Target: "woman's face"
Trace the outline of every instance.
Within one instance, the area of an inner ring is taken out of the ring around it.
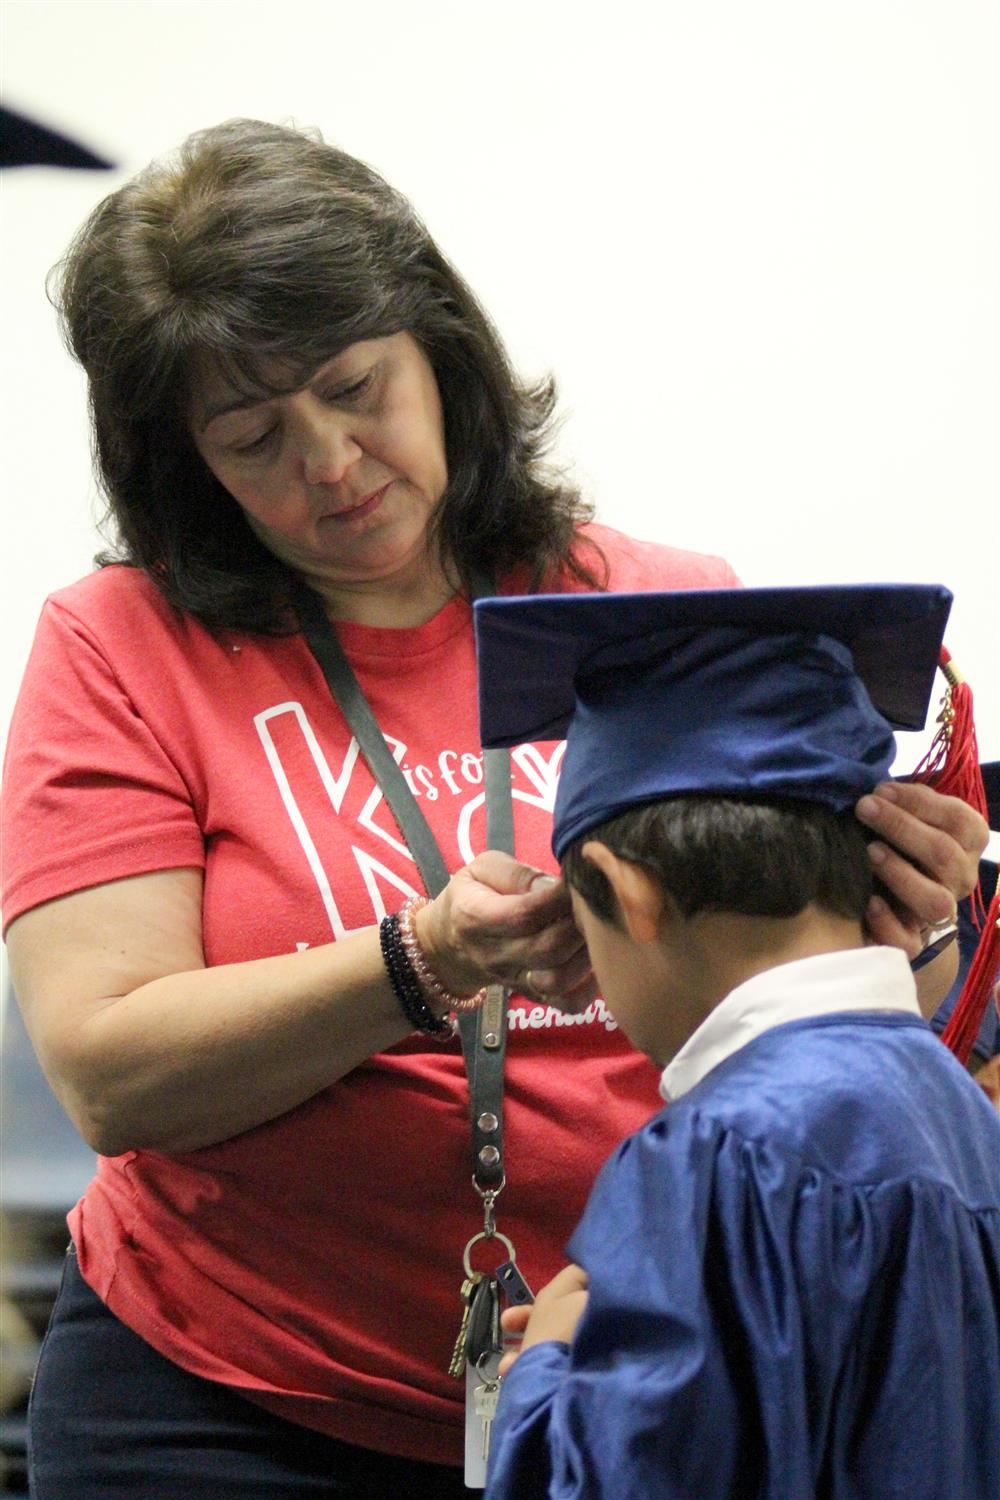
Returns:
[[[414,589],[441,576],[428,524],[445,492],[447,477],[443,414],[437,383],[429,360],[411,336],[406,332],[349,346],[322,367],[296,392],[249,403],[218,371],[202,370],[194,380],[190,428],[201,458],[239,504],[260,540],[349,616],[351,598],[396,589]]]

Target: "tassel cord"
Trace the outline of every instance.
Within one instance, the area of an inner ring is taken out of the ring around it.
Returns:
[[[985,924],[986,927],[951,1015],[941,1036],[942,1041],[963,1065],[967,1065],[1000,972],[1000,888],[991,901]]]

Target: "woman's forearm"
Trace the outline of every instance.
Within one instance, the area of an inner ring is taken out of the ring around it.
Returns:
[[[30,910],[10,924],[7,941],[13,982],[31,1037],[50,1082],[85,1139],[104,1155],[132,1149],[188,1150],[223,1140],[285,1113],[344,1075],[373,1053],[402,1039],[410,1030],[385,976],[376,927],[300,952],[207,968],[202,943],[203,878],[200,869],[155,871],[75,892]]]
[[[143,1148],[164,1151],[187,1151],[224,1140],[291,1110],[359,1065],[370,1055],[403,1039],[410,1030],[385,976],[375,927],[339,942],[295,954],[170,974],[108,1000],[46,1049],[59,1094],[82,1134],[103,1155]]]
[[[918,1003],[925,1019],[931,1019],[947,995],[955,979],[958,970],[959,954],[957,942],[953,942],[914,974]]]
[[[103,1155],[139,1148],[183,1152],[216,1143],[285,1114],[412,1031],[386,975],[376,926],[303,952],[206,967],[202,944],[202,876],[199,869],[157,871],[76,892],[31,910],[13,922],[7,936],[12,975],[27,1025],[46,1074],[80,1132]],[[433,938],[432,960],[443,982],[462,995],[495,978],[512,985],[528,969],[551,975],[556,994],[579,987],[589,970],[583,939],[573,924],[568,897],[559,883],[497,851],[489,851],[455,874],[444,892],[419,914],[422,937]]]

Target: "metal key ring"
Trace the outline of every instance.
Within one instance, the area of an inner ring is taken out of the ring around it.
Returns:
[[[474,1245],[480,1241],[488,1239],[500,1241],[508,1252],[508,1259],[513,1262],[517,1257],[512,1243],[508,1237],[497,1230],[493,1235],[487,1235],[483,1230],[471,1238],[466,1246],[463,1258],[463,1262],[466,1278],[471,1279],[474,1274],[471,1265],[470,1253]]]

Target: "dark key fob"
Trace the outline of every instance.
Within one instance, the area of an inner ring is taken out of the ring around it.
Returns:
[[[498,1326],[499,1290],[497,1280],[488,1276],[475,1287],[471,1303],[466,1346],[467,1362],[475,1368],[484,1356],[497,1352],[496,1331]]]

